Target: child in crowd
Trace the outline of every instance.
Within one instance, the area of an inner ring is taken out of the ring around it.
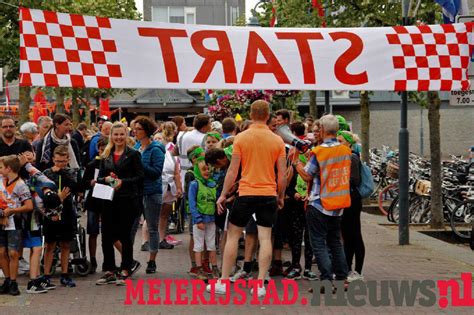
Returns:
[[[76,214],[73,205],[73,198],[70,194],[63,202],[62,213],[51,218],[44,219],[44,232],[46,247],[44,262],[44,276],[49,287],[55,287],[50,281],[54,251],[59,240],[61,255],[61,266],[62,272],[60,282],[63,286],[70,287],[75,287],[76,285],[69,275],[68,271],[70,248],[70,244],[74,237],[76,220]],[[77,173],[72,169],[68,167],[69,159],[69,154],[68,147],[60,145],[54,149],[53,156],[53,167],[44,171],[44,174],[53,181],[57,186],[59,191],[63,191],[63,187],[68,187],[72,193],[76,193],[78,184],[77,177]]]
[[[91,266],[90,274],[95,274],[97,267],[96,253],[97,247],[97,238],[100,233],[100,226],[99,224],[102,206],[102,200],[92,197],[93,187],[97,178],[100,167],[101,157],[109,139],[102,137],[97,141],[98,154],[94,160],[90,161],[85,170],[82,180],[82,190],[89,190],[86,198],[85,205],[87,212],[87,233],[89,236],[89,241],[88,241]]]
[[[204,157],[201,156],[197,158],[197,162],[194,166],[194,173],[195,179],[190,183],[188,197],[190,210],[193,218],[193,234],[195,259],[198,270],[197,279],[204,280],[208,280],[208,274],[203,270],[202,253],[206,247],[209,254],[209,259],[212,265],[212,277],[217,279],[220,275],[217,263],[215,240],[216,228],[214,215],[216,210],[216,184],[214,180],[210,179],[210,173],[207,165],[204,160]]]
[[[193,169],[191,169],[186,172],[184,179],[184,188],[183,201],[185,210],[187,215],[189,215],[189,221],[190,241],[188,249],[189,254],[191,262],[191,268],[188,273],[193,276],[197,275],[198,270],[196,266],[194,251],[193,230],[193,224],[192,217],[190,214],[189,204],[188,197],[190,183],[195,180]],[[204,156],[204,152],[203,148],[198,145],[194,145],[188,149],[187,154],[189,161],[194,165],[198,157]],[[205,271],[211,272],[207,264],[207,267],[205,267]]]
[[[54,182],[52,181],[37,169],[27,162],[27,158],[23,155],[19,155],[21,165],[24,165],[25,169],[29,175],[28,185],[30,189],[34,206],[34,211],[28,212],[23,237],[23,248],[30,248],[30,268],[29,272],[30,280],[28,283],[26,292],[31,294],[46,293],[47,282],[44,277],[40,277],[40,260],[43,246],[41,234],[43,217],[49,217],[54,216],[62,209],[61,198],[64,199],[68,193],[68,189],[64,189],[59,195],[55,191],[57,188]]]
[[[205,150],[206,152],[211,149],[216,148],[217,145],[221,139],[221,137],[219,133],[217,132],[208,132],[205,138]]]
[[[21,245],[22,233],[25,223],[25,214],[33,210],[33,203],[30,191],[28,187],[18,174],[21,167],[19,157],[14,155],[0,157],[0,173],[1,177],[0,184],[0,198],[4,204],[0,212],[0,217],[3,217],[2,223],[6,223],[0,227],[0,265],[3,271],[5,278],[4,282],[0,288],[0,294],[10,294],[15,296],[20,294],[16,280],[18,272],[19,256],[19,250]]]

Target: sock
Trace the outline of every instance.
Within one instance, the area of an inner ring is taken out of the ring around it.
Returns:
[[[46,280],[50,280],[51,276],[52,275],[44,275],[44,277]]]
[[[212,265],[212,269],[218,269],[218,266],[216,265]]]
[[[91,257],[91,264],[97,266],[97,264],[96,257]]]
[[[282,260],[274,260],[273,263],[275,267],[282,267]]]
[[[63,278],[67,278],[70,276],[66,273],[62,273],[61,276]]]
[[[196,263],[197,262],[193,261],[190,263],[192,264],[192,268],[193,268],[197,267]]]
[[[250,273],[251,273],[252,269],[253,262],[244,262],[243,269],[245,272]]]

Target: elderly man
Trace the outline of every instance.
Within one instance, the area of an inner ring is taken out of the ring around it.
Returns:
[[[259,284],[256,289],[259,297],[265,296],[266,292],[263,282],[270,263],[272,254],[271,231],[276,216],[277,208],[283,208],[286,183],[285,148],[282,139],[270,131],[266,123],[269,118],[269,104],[262,100],[252,103],[250,116],[253,122],[248,129],[235,137],[231,162],[224,183],[222,192],[217,202],[219,214],[223,213],[227,196],[235,182],[240,168],[241,168],[241,178],[239,182],[239,194],[229,215],[229,223],[227,240],[224,252],[221,280],[228,279],[237,254],[238,242],[244,228],[252,217],[256,218],[260,246],[259,253],[259,272],[258,276]],[[219,280],[215,286],[215,293],[220,294],[226,294],[228,288],[223,282]],[[209,285],[206,289],[210,292],[213,286]],[[277,165],[277,172],[274,171]]]
[[[348,273],[348,269],[341,241],[341,232],[340,227],[343,208],[349,208],[351,203],[349,186],[351,162],[351,151],[349,147],[340,144],[336,138],[336,134],[339,129],[338,119],[332,115],[325,115],[320,120],[320,129],[323,139],[323,143],[314,148],[311,157],[306,166],[301,163],[295,150],[291,152],[290,157],[296,170],[306,182],[313,182],[307,206],[306,219],[310,235],[310,241],[321,276],[319,280],[327,280],[332,281],[335,273],[336,280],[346,280]]]

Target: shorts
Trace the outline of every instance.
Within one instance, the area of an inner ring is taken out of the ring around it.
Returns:
[[[209,251],[216,251],[216,244],[215,240],[216,236],[216,226],[214,222],[205,223],[205,230],[200,230],[195,224],[193,227],[193,233],[194,245],[193,252],[203,252],[205,248]]]
[[[238,196],[235,202],[229,218],[229,222],[239,227],[245,227],[248,223],[255,212],[257,225],[271,228],[273,225],[277,211],[277,198],[274,196]]]
[[[92,235],[99,235],[100,233],[100,222],[99,224],[100,218],[100,213],[93,211],[87,211],[87,234]]]
[[[42,240],[41,236],[32,236],[32,233],[29,231],[25,231],[25,232],[23,235],[23,247],[26,248],[42,247]]]
[[[251,218],[245,227],[245,230],[246,234],[256,234],[258,233],[257,224],[253,216],[253,214]]]
[[[63,220],[54,222],[50,220],[44,220],[43,231],[45,239],[45,243],[52,243],[58,241],[73,241],[75,234],[75,224],[69,220],[64,222]]]
[[[164,193],[162,203],[165,204],[171,204],[176,201],[177,201],[177,197],[172,194],[170,190],[168,190]]]
[[[9,249],[7,250],[12,250],[19,251],[22,241],[22,230],[0,230],[0,247],[4,247]]]

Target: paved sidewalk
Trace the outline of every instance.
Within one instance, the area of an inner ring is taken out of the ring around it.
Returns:
[[[151,314],[313,314],[317,312],[325,314],[366,314],[379,313],[428,314],[439,313],[472,314],[472,308],[448,308],[442,311],[437,303],[431,307],[422,307],[417,303],[412,307],[397,307],[393,306],[379,307],[365,306],[361,307],[347,306],[343,307],[315,306],[309,305],[312,295],[306,292],[311,284],[305,280],[297,281],[299,288],[298,302],[294,305],[243,305],[236,306],[190,305],[124,305],[126,287],[108,286],[96,286],[95,282],[101,275],[97,274],[83,278],[76,277],[77,288],[68,288],[60,287],[46,294],[30,295],[25,292],[27,279],[24,275],[19,279],[22,295],[18,297],[0,296],[0,314],[127,314],[132,313]],[[466,247],[456,249],[461,256],[473,258],[470,264],[449,254],[452,245],[435,240],[427,242],[425,238],[419,238],[415,232],[412,233],[412,246],[398,246],[398,231],[392,227],[385,227],[377,225],[378,217],[363,213],[363,233],[366,246],[366,257],[364,269],[365,280],[411,280],[460,279],[461,272],[474,272],[474,253]],[[148,254],[140,251],[140,232],[139,230],[135,247],[136,259],[140,260],[143,266],[134,278],[139,279],[190,279],[186,272],[190,268],[187,254],[188,234],[183,234],[175,236],[185,243],[172,250],[162,250],[158,255],[158,272],[153,276],[144,274]],[[290,253],[286,250],[284,254],[288,260]],[[59,284],[59,278],[54,278],[52,282]],[[305,298],[308,304],[303,306],[301,301]],[[143,296],[148,301],[148,289]],[[163,291],[159,296],[164,299]],[[316,272],[316,265],[312,268]],[[160,289],[165,290],[163,284]]]

